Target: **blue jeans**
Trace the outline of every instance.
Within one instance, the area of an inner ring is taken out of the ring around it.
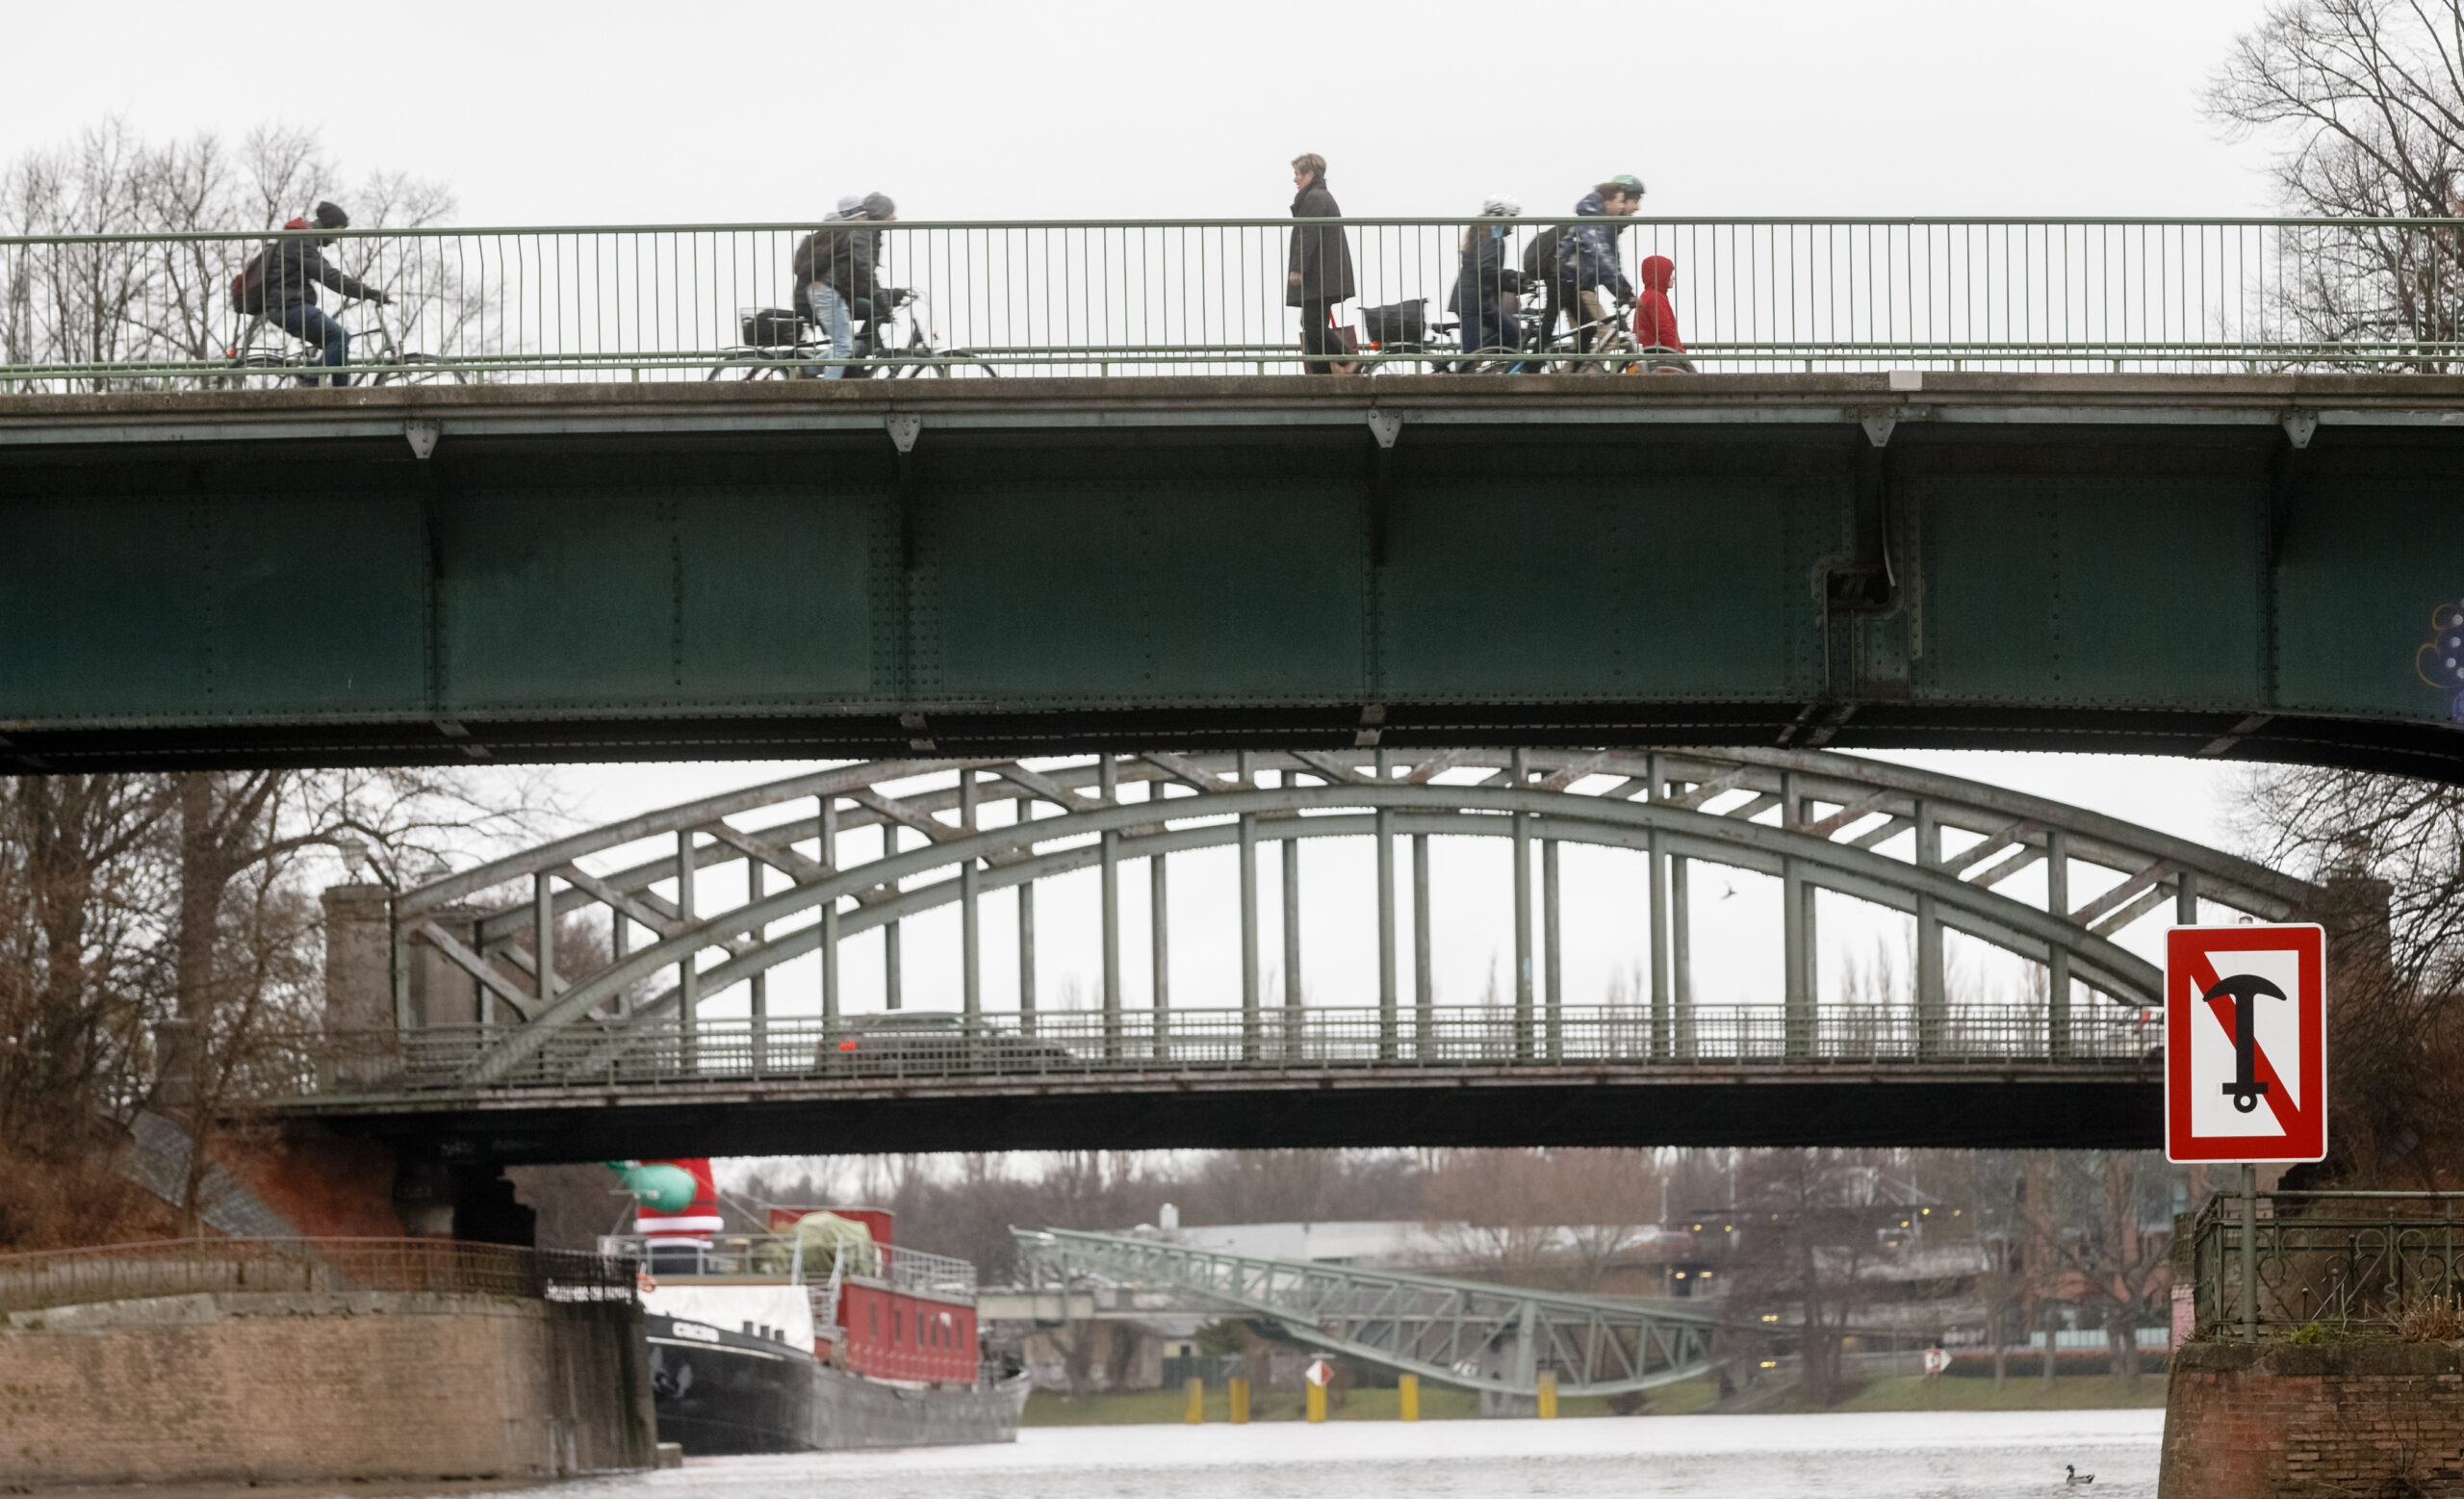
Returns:
[[[808,284],[808,293],[816,323],[829,343],[834,354],[843,361],[852,353],[854,346],[853,330],[847,302],[826,281]],[[827,379],[842,378],[845,366],[841,363],[823,366],[805,366],[804,373]]]
[[[1481,305],[1477,306],[1464,319],[1462,348],[1467,354],[1488,351],[1516,351],[1520,349],[1521,325],[1518,318],[1493,298],[1483,298]]]
[[[321,363],[338,371],[346,363],[348,335],[342,325],[310,303],[295,303],[284,306],[269,316],[275,324],[308,344],[322,347]],[[331,383],[338,388],[351,383],[348,375],[338,373],[331,376]],[[312,375],[299,377],[300,385],[313,387],[321,384],[321,376]]]

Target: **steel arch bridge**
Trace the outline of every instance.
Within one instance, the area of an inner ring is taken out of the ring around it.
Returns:
[[[2130,1143],[2152,1131],[2155,969],[2115,939],[2165,907],[2187,920],[2205,904],[2273,920],[2314,906],[2315,887],[2225,853],[2047,800],[1899,765],[1812,751],[1480,751],[1106,756],[1038,768],[1011,761],[889,760],[821,771],[612,823],[397,893],[354,886],[330,892],[329,1066],[321,1087],[293,1106],[378,1129],[459,1134],[468,1149],[513,1157],[572,1153],[619,1134],[656,1153],[655,1127],[750,1145],[803,1140],[816,1120],[855,1150],[1109,1145],[1135,1119],[1151,1145],[1496,1138],[1867,1138]],[[1376,847],[1378,990],[1373,1004],[1266,1004],[1258,850],[1280,844],[1286,973],[1299,973],[1300,843],[1320,838],[1369,838]],[[1493,837],[1512,843],[1515,980],[1510,1005],[1436,1005],[1430,981],[1429,839]],[[1558,847],[1568,842],[1632,851],[1650,862],[1649,897],[1633,919],[1648,957],[1648,997],[1627,1005],[1573,1005],[1562,993]],[[1705,862],[1777,877],[1784,980],[1775,1003],[1711,1006],[1693,999],[1689,873]],[[1241,1005],[1219,1010],[1172,1005],[1168,930],[1171,856],[1225,846],[1239,850]],[[1912,917],[1916,958],[1912,1003],[1825,1002],[1813,962],[1816,892],[1837,892]],[[900,1007],[900,923],[950,905],[960,913],[959,1002],[937,1012],[842,1014],[836,956],[850,938],[881,932],[890,1007]],[[1099,870],[1103,981],[1095,1010],[1040,1009],[1034,985],[1035,889],[1043,879]],[[1945,987],[1944,934],[1956,930],[2045,969],[2042,1004],[1957,1001]],[[1015,1011],[983,1004],[982,904],[1014,890],[1022,963]],[[1154,969],[1135,1006],[1121,966],[1123,865],[1147,862]],[[1755,1081],[1790,1083],[1814,1116],[1699,1086],[1615,1124],[1642,1088]],[[820,964],[818,1014],[771,1014],[767,975],[808,956]],[[587,914],[607,921],[605,950],[578,964],[557,953],[558,930]],[[1543,1123],[1473,1124],[1470,1115],[1527,1105]],[[2013,893],[2011,876],[2041,864],[2044,899]],[[851,857],[849,834],[879,829],[879,857]],[[609,869],[608,858],[653,840],[664,852]],[[710,1014],[717,996],[742,986],[741,1013]],[[1399,947],[1409,909],[1412,992]],[[1409,842],[1409,894],[1396,876]]]
[[[1716,1318],[1678,1306],[1515,1287],[1460,1279],[1327,1263],[1247,1256],[1155,1239],[1067,1230],[1013,1228],[1022,1260],[1041,1281],[1087,1279],[1161,1289],[1225,1312],[1273,1322],[1297,1341],[1487,1395],[1533,1398],[1543,1370],[1556,1374],[1559,1394],[1606,1396],[1649,1389],[1704,1375],[1713,1367],[1715,1335],[1729,1329]]]

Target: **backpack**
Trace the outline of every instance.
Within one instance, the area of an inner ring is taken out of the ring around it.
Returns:
[[[230,282],[230,300],[235,311],[253,314],[264,312],[263,296],[265,251],[261,250],[247,261],[241,271]]]
[[[1556,280],[1558,276],[1559,246],[1565,225],[1553,225],[1534,237],[1526,247],[1523,258],[1524,277],[1527,283],[1540,284]]]

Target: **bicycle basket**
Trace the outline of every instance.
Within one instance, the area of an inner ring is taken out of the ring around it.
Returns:
[[[1364,340],[1382,349],[1416,348],[1424,342],[1426,334],[1426,297],[1384,306],[1364,308],[1361,313]]]
[[[800,341],[802,321],[793,310],[766,308],[743,314],[740,324],[743,343],[756,348],[778,348],[792,347]]]

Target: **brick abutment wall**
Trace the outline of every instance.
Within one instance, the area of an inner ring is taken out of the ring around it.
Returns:
[[[0,1486],[530,1477],[648,1466],[654,1457],[654,1420],[639,1309],[631,1302],[554,1303],[504,1297],[380,1293],[196,1294],[13,1314],[0,1330]]]
[[[2464,1344],[2347,1342],[2311,1345],[2193,1343],[2176,1351],[2171,1371],[2159,1491],[2161,1499],[2314,1499],[2318,1496],[2464,1491]]]

